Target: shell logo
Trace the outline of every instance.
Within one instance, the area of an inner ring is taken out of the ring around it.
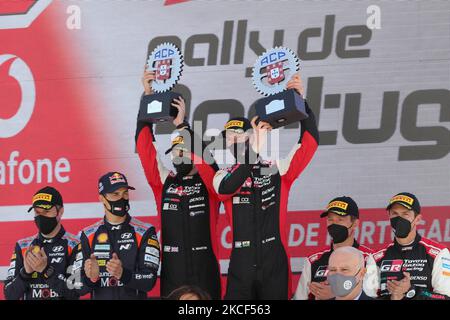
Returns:
[[[108,235],[106,233],[102,233],[98,235],[97,239],[98,243],[106,243],[108,240]]]

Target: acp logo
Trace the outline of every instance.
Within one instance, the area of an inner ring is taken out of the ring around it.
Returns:
[[[286,55],[286,53],[281,51],[276,51],[278,52],[273,52],[266,55],[262,58],[261,62],[261,66],[263,67],[276,61],[279,61],[283,59]]]
[[[26,127],[32,115],[34,109],[36,94],[33,74],[28,66],[23,60],[16,56],[11,54],[0,55],[0,93],[2,108],[10,109],[12,107],[8,104],[13,104],[14,111],[17,110],[12,116],[5,119],[0,117],[0,138],[7,138],[15,136]]]
[[[31,0],[27,1],[4,1],[0,7],[0,29],[12,29],[25,28],[29,27],[44,10],[51,4],[52,0]]]

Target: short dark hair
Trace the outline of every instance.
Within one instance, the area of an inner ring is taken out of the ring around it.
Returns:
[[[172,291],[165,299],[168,300],[180,300],[181,297],[186,294],[192,294],[197,296],[199,300],[211,300],[210,296],[207,292],[200,288],[196,286],[186,285],[184,285]]]

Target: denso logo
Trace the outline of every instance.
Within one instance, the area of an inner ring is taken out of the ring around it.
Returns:
[[[6,92],[0,92],[2,99],[2,112],[0,115],[0,138],[9,138],[14,136],[21,132],[27,125],[33,113],[35,104],[36,92],[33,74],[28,66],[23,60],[16,56],[11,54],[0,55],[0,83],[5,83],[0,88]]]
[[[398,259],[396,260],[389,260],[383,261],[380,270],[381,268],[381,272],[401,272],[402,270],[403,260]]]

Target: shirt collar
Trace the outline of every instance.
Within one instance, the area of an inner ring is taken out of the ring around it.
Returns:
[[[127,212],[126,218],[124,222],[119,224],[112,224],[107,221],[106,216],[104,216],[104,224],[108,230],[121,230],[124,226],[128,225],[131,219],[131,217]]]
[[[418,232],[413,242],[407,245],[402,245],[399,243],[398,242],[396,238],[394,240],[394,246],[397,250],[402,251],[406,251],[413,250],[421,240],[421,237]]]
[[[53,243],[58,240],[65,234],[65,230],[63,226],[61,224],[61,227],[59,231],[54,237],[50,238],[45,237],[40,233],[39,232],[38,237],[39,241],[40,241],[45,244],[46,243]]]

